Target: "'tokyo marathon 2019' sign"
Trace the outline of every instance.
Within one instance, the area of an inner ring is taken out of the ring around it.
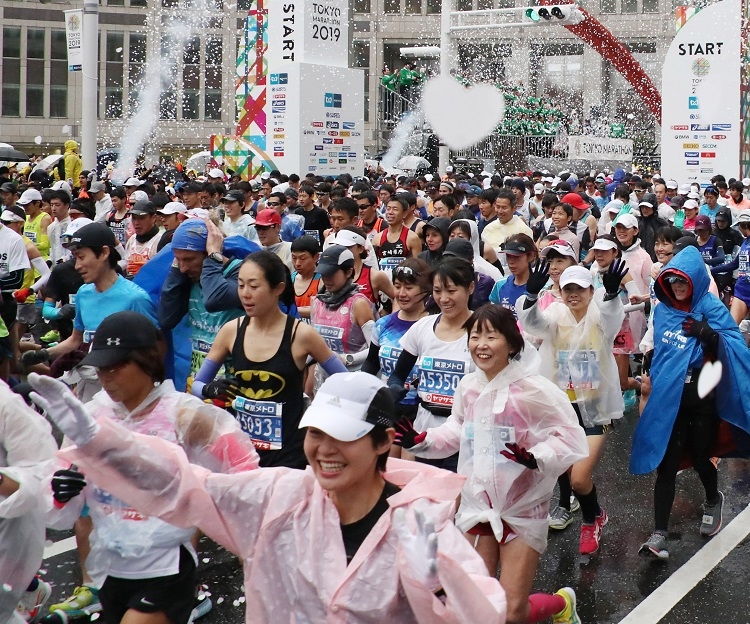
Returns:
[[[665,176],[683,182],[699,182],[703,188],[708,186],[712,177],[717,174],[734,177],[740,174],[740,151],[741,9],[740,0],[724,0],[699,11],[680,29],[669,48],[663,68],[662,91],[663,95],[662,122],[662,171]]]

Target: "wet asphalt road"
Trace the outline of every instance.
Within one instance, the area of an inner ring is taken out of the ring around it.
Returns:
[[[653,476],[633,477],[627,470],[633,429],[637,420],[637,412],[631,410],[610,435],[606,453],[595,477],[601,503],[607,510],[610,520],[605,528],[600,552],[585,561],[578,553],[580,513],[576,514],[576,521],[563,532],[551,532],[548,548],[541,560],[533,591],[552,592],[563,586],[572,586],[578,594],[578,609],[583,624],[606,624],[620,622],[706,545],[711,549],[711,541],[700,537],[698,530],[702,515],[703,491],[696,474],[689,470],[678,477],[676,499],[672,514],[669,539],[670,557],[667,562],[657,562],[639,557],[636,551],[652,530],[652,498]],[[745,538],[713,570],[708,572],[693,561],[687,565],[701,580],[680,592],[660,590],[649,602],[673,607],[662,619],[645,617],[630,618],[627,622],[679,624],[694,622],[704,624],[723,624],[750,622],[750,597],[746,580],[750,572],[749,546]],[[236,559],[204,538],[199,553],[200,579],[214,604],[213,611],[199,621],[206,624],[239,624],[245,621],[242,601],[242,569]],[[747,506],[750,490],[750,472],[747,460],[723,460],[719,470],[719,484],[726,497],[724,527]],[[81,580],[74,550],[43,561],[44,579],[53,584],[52,603],[69,594]],[[49,531],[49,539],[55,542],[72,534]]]

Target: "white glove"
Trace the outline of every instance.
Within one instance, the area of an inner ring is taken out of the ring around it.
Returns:
[[[73,394],[66,384],[48,376],[42,376],[31,372],[28,376],[28,381],[35,391],[30,394],[31,399],[55,422],[63,433],[78,446],[84,446],[90,442],[99,430],[99,426],[83,405]]]
[[[440,588],[437,572],[438,566],[437,557],[438,539],[432,520],[427,520],[422,512],[415,509],[413,513],[416,523],[416,532],[412,533],[407,522],[406,511],[402,508],[398,508],[394,511],[393,524],[399,537],[400,544],[403,549],[411,571],[416,579],[434,591]]]

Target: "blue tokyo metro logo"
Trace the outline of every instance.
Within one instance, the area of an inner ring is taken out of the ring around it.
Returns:
[[[342,108],[342,95],[337,93],[324,93],[324,107]]]

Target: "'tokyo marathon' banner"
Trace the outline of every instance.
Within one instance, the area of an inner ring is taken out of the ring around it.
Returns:
[[[724,0],[699,11],[679,30],[668,50],[663,69],[662,91],[663,95],[662,130],[662,174],[681,182],[699,182],[703,188],[708,186],[712,177],[718,173],[733,178],[740,174],[740,147],[741,11],[740,0]]]

